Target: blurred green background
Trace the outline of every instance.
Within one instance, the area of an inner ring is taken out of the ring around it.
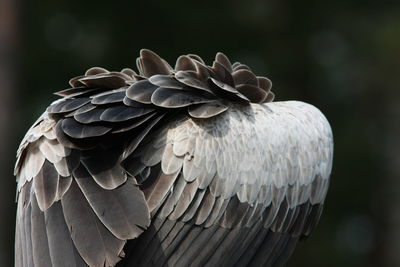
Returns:
[[[152,49],[172,64],[180,54],[196,53],[211,63],[216,52],[221,51],[228,55],[232,61],[240,61],[252,67],[256,74],[268,76],[273,82],[277,101],[295,99],[310,103],[321,109],[331,123],[335,140],[335,154],[331,185],[326,202],[326,207],[318,228],[308,240],[299,245],[288,266],[400,266],[400,104],[400,1],[345,0],[325,1],[309,0],[185,1],[181,0],[155,1],[32,1],[0,0],[0,174],[2,179],[0,189],[0,266],[12,266],[15,205],[15,179],[12,172],[17,147],[25,132],[51,101],[57,98],[51,93],[68,87],[69,78],[81,74],[90,66],[101,66],[111,70],[133,67],[140,48]]]

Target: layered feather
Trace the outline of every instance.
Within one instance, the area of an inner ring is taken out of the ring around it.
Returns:
[[[274,97],[269,79],[255,75],[248,66],[238,63],[231,64],[225,55],[218,53],[212,65],[208,67],[200,57],[191,54],[179,57],[174,68],[150,50],[142,50],[137,61],[138,73],[128,68],[114,73],[102,68],[91,68],[84,75],[69,80],[72,88],[57,92],[63,98],[54,102],[32,127],[24,138],[18,151],[15,172],[18,182],[18,203],[16,237],[16,266],[57,266],[65,264],[69,266],[113,266],[119,262],[128,266],[158,266],[165,264],[173,266],[236,265],[265,265],[282,264],[287,260],[300,237],[309,235],[319,219],[327,190],[332,162],[332,136],[329,125],[321,113],[312,106],[299,102],[270,103]]]

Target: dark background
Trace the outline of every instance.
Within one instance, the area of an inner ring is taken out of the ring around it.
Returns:
[[[150,48],[173,64],[180,54],[197,53],[210,64],[216,52],[222,51],[234,61],[240,61],[251,66],[256,74],[268,76],[273,82],[276,101],[297,99],[315,105],[325,114],[332,126],[335,142],[335,154],[331,186],[327,197],[325,211],[318,227],[310,239],[300,245],[288,266],[400,266],[400,108],[399,102],[400,66],[400,1],[345,0],[327,1],[308,0],[186,1],[180,0],[135,2],[131,1],[30,1],[0,0],[0,206],[1,210],[0,231],[0,266],[11,266],[13,261],[13,245],[15,206],[15,179],[12,172],[17,147],[25,132],[51,101],[56,99],[52,92],[67,88],[69,78],[81,74],[90,66],[101,66],[112,70],[133,67],[140,48]]]

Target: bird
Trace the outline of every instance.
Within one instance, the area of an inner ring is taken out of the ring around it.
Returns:
[[[231,266],[281,266],[286,264],[299,241],[307,238],[318,223],[328,189],[333,157],[333,135],[328,121],[318,108],[300,101],[274,101],[271,79],[256,75],[247,65],[237,62],[233,63],[222,53],[217,53],[212,65],[207,65],[199,55],[191,54],[179,56],[174,67],[151,50],[142,49],[136,63],[138,71],[127,68],[115,72],[98,67],[91,68],[83,75],[70,79],[70,88],[54,93],[60,97],[51,104],[27,132],[18,149],[15,170],[17,185],[17,207],[15,239],[15,267],[38,266]]]

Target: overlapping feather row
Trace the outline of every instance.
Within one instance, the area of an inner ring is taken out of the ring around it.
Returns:
[[[260,103],[271,102],[275,95],[270,91],[272,84],[269,79],[255,75],[248,66],[237,62],[232,64],[224,54],[218,52],[212,66],[207,66],[199,56],[191,54],[180,56],[177,61],[174,69],[167,62],[150,50],[143,49],[140,53],[137,63],[139,74],[130,69],[124,69],[120,72],[111,72],[101,68],[91,68],[84,75],[71,79],[70,84],[74,87],[57,93],[62,96],[73,97],[100,92],[99,88],[106,89],[124,88],[127,99],[123,102],[129,105],[134,105],[138,102],[144,104],[151,104],[159,107],[174,108],[189,107],[188,112],[193,118],[208,118],[220,114],[228,109],[229,102],[250,103]]]

